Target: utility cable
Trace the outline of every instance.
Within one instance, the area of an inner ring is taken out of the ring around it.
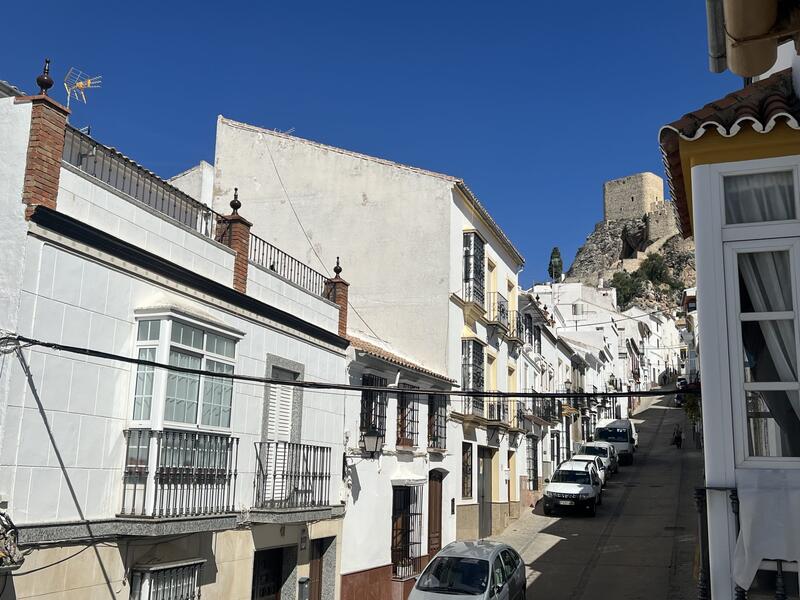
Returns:
[[[69,353],[122,362],[217,379],[286,386],[306,389],[343,391],[404,393],[404,389],[385,386],[372,386],[278,379],[232,373],[223,373],[192,368],[116,354],[98,350],[42,341],[22,336],[7,336],[0,338],[0,348],[8,347],[12,340],[17,340],[26,347],[36,346]],[[420,395],[464,396],[503,399],[526,398],[547,398],[626,397],[660,396],[677,393],[670,390],[656,390],[632,392],[511,392],[497,391],[420,388],[405,392]]]
[[[273,156],[268,141],[266,145],[268,154],[278,180],[292,212],[311,249],[328,277],[330,277],[330,273],[326,265],[318,253],[307,232],[297,212],[285,186]],[[348,299],[348,305],[370,331],[375,338],[382,339],[371,327]]]

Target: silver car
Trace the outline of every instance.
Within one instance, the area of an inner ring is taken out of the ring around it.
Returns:
[[[526,590],[525,566],[519,554],[511,547],[502,543],[481,540],[455,542],[448,545],[439,552],[419,577],[409,596],[409,600],[452,600],[452,595],[457,595],[488,600],[525,600]]]

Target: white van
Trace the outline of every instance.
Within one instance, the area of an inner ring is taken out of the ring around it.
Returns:
[[[594,433],[594,441],[603,441],[611,443],[615,448],[619,457],[619,464],[623,465],[628,464],[633,464],[634,457],[634,453],[638,445],[638,436],[634,424],[628,419],[606,419],[599,421]]]

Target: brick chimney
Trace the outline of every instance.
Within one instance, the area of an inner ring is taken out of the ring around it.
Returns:
[[[43,72],[37,79],[40,90],[38,95],[18,97],[14,99],[15,104],[32,103],[30,131],[22,196],[22,201],[28,205],[25,218],[29,218],[36,205],[41,205],[56,210],[57,198],[67,119],[70,110],[49,97],[47,93],[54,83],[49,74],[49,58],[45,63]]]
[[[348,297],[350,284],[341,278],[342,269],[339,262],[338,256],[334,270],[335,276],[325,281],[324,297],[338,305],[339,309],[338,333],[341,337],[345,337],[347,333]]]
[[[246,293],[248,273],[249,255],[250,229],[253,224],[237,213],[242,204],[238,199],[238,188],[234,188],[234,197],[230,204],[233,212],[229,215],[219,217],[217,242],[218,241],[228,246],[235,251],[233,282],[233,288],[242,293]]]

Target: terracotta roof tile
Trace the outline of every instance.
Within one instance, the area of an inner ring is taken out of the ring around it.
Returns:
[[[800,130],[800,101],[793,88],[791,69],[787,69],[730,94],[721,99],[711,102],[700,108],[661,128],[659,135],[660,146],[673,202],[678,214],[680,226],[685,237],[692,235],[685,180],[679,153],[679,140],[695,141],[709,130],[714,130],[724,137],[732,137],[748,127],[759,133],[769,133],[778,122],[784,122],[794,129]]]
[[[353,347],[361,351],[380,359],[405,368],[440,380],[449,384],[455,384],[456,381],[448,377],[435,372],[396,354],[360,338],[348,335],[347,338]]]

